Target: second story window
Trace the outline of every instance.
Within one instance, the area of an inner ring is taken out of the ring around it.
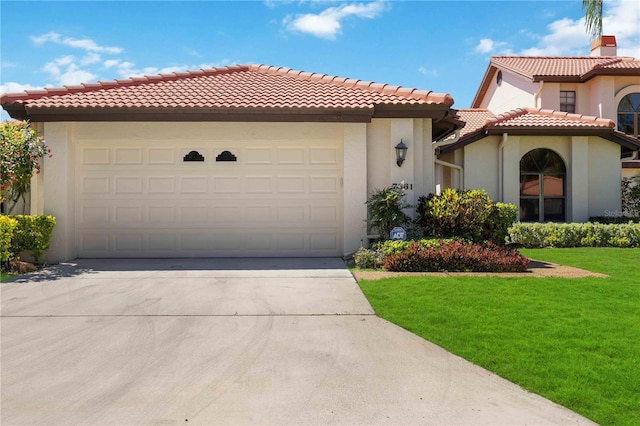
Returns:
[[[571,113],[575,113],[576,97],[576,91],[560,91],[560,111]]]

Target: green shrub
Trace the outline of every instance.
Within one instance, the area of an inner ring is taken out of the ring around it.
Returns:
[[[368,210],[369,220],[368,218],[369,227],[379,233],[380,239],[384,240],[389,239],[390,233],[393,228],[397,226],[404,226],[412,220],[403,210],[412,207],[404,201],[405,193],[403,189],[396,187],[390,186],[383,189],[373,191],[370,195],[366,203]]]
[[[490,241],[496,244],[503,245],[506,243],[509,233],[508,231],[510,226],[511,226],[516,222],[518,209],[516,205],[504,203],[493,203],[491,214],[488,217],[483,226],[482,238],[486,241]]]
[[[382,259],[379,252],[373,249],[369,249],[362,247],[356,251],[353,256],[354,260],[356,266],[363,269],[379,269],[382,264]]]
[[[23,251],[30,252],[36,262],[40,262],[44,250],[49,247],[50,237],[56,222],[54,216],[41,216],[18,215],[12,216],[17,222],[17,227],[15,228],[11,244],[11,252],[16,255]]]
[[[3,264],[9,260],[10,260],[12,252],[11,251],[11,240],[15,229],[18,224],[16,220],[10,217],[1,214],[0,219],[0,249],[1,261]]]
[[[406,249],[388,256],[383,260],[383,268],[390,271],[405,272],[465,271],[474,272],[522,272],[527,271],[529,260],[514,250],[488,242],[483,244],[454,240],[455,241],[443,242],[435,247],[423,247],[417,242],[411,242]]]
[[[416,223],[424,229],[425,235],[434,235],[439,238],[447,238],[456,237],[478,242],[491,241],[497,244],[504,244],[507,236],[509,226],[515,222],[517,215],[517,206],[510,204],[498,203],[494,204],[484,190],[466,190],[446,189],[439,195],[432,195],[419,198]]]
[[[578,223],[518,223],[509,228],[509,241],[529,248],[560,247],[640,247],[640,223],[629,222],[624,224]]]

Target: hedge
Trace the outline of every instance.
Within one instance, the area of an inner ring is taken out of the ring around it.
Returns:
[[[595,216],[589,218],[588,222],[596,223],[609,224],[625,224],[631,222],[640,223],[640,217],[636,216]]]
[[[514,249],[488,242],[480,244],[458,239],[424,239],[415,241],[387,241],[375,244],[372,249],[361,248],[354,255],[355,266],[365,269],[385,269],[391,271],[416,272],[441,271],[505,272],[516,272],[525,271],[528,266],[528,259],[522,256]]]
[[[12,253],[11,246],[11,241],[14,231],[18,224],[17,220],[7,216],[1,214],[0,219],[0,254],[1,262],[4,263],[8,261],[11,257]]]
[[[509,228],[509,242],[531,248],[556,247],[560,248],[571,247],[640,247],[640,223],[629,222],[624,224],[578,223],[518,223]]]
[[[441,271],[456,272],[523,272],[527,270],[529,262],[527,258],[521,255],[515,250],[489,242],[482,244],[457,240],[441,244],[437,247],[423,247],[417,242],[411,242],[406,249],[388,256],[383,261],[383,266],[385,270],[397,272],[437,272]]]
[[[14,231],[11,243],[11,251],[13,256],[17,256],[22,251],[30,252],[36,262],[40,262],[44,251],[49,247],[50,237],[56,222],[55,217],[51,216],[16,215],[11,217],[17,221],[17,225]]]

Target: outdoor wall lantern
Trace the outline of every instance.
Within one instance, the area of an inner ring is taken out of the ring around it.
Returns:
[[[400,142],[395,147],[397,162],[398,167],[401,167],[406,158],[406,154],[408,149],[407,145],[403,143],[402,138]]]

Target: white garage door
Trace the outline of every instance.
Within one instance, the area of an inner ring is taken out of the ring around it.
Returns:
[[[78,145],[77,152],[76,236],[79,257],[170,257],[267,256],[333,256],[342,254],[342,142],[316,144],[312,143],[255,143],[235,142],[213,147],[178,144],[127,143],[116,146],[96,143]],[[185,156],[198,160],[203,157],[205,161],[185,161]]]

